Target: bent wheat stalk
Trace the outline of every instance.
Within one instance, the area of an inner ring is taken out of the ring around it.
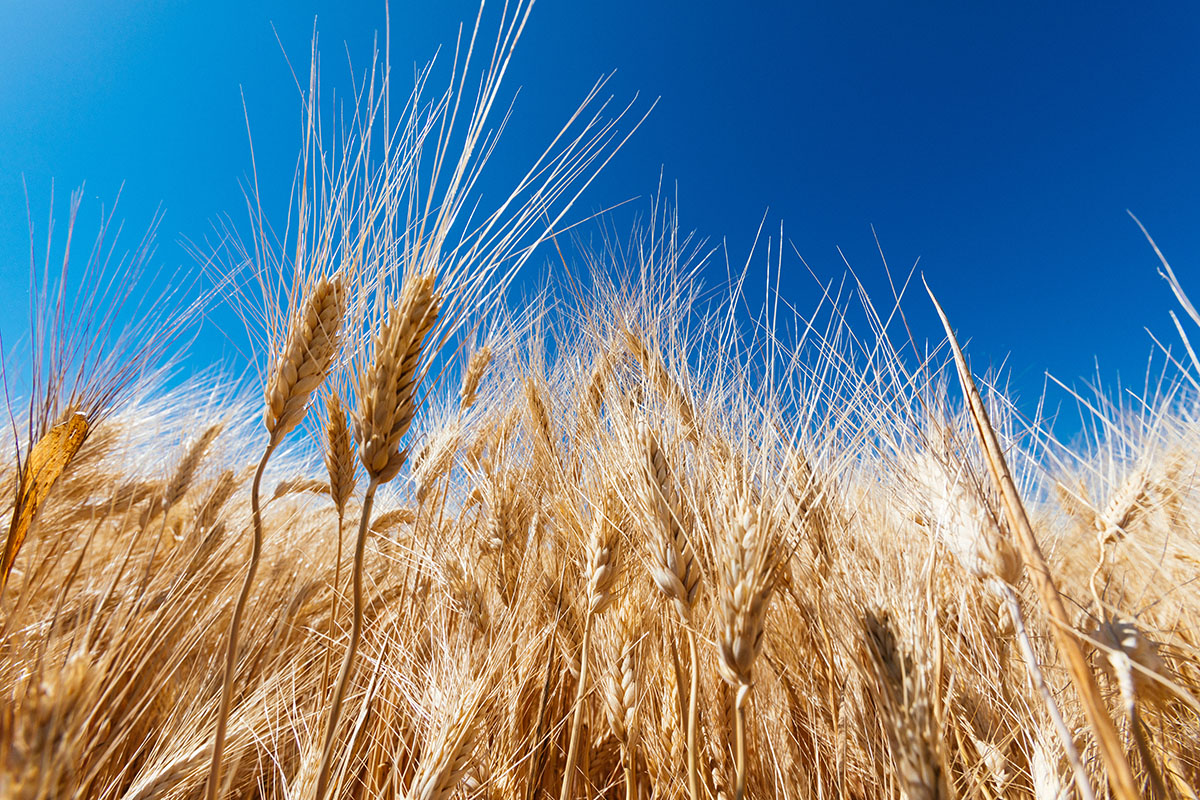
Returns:
[[[286,435],[296,428],[303,419],[311,396],[325,379],[337,355],[346,307],[343,279],[336,277],[318,279],[291,321],[284,347],[272,367],[265,391],[264,424],[268,433],[268,443],[256,470],[251,489],[253,532],[251,553],[230,624],[225,667],[210,769],[206,791],[206,800],[214,800],[222,794],[221,765],[233,692],[241,622],[261,555],[263,529],[260,499],[261,480],[270,457]]]

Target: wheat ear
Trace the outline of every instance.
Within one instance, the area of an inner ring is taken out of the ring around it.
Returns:
[[[573,782],[582,723],[583,702],[587,689],[589,653],[594,620],[611,602],[611,589],[615,575],[613,554],[614,550],[614,538],[612,528],[607,518],[610,504],[606,501],[602,506],[595,509],[586,549],[585,577],[586,581],[586,609],[580,659],[580,670],[574,705],[568,748],[559,800],[568,800]]]
[[[353,432],[359,448],[359,457],[369,476],[356,541],[352,576],[353,586],[353,613],[350,637],[336,683],[326,727],[317,783],[316,799],[323,800],[327,790],[331,766],[330,762],[343,701],[362,631],[363,605],[362,576],[366,537],[375,493],[379,485],[390,481],[397,475],[407,459],[407,450],[400,450],[400,443],[410,427],[416,409],[416,392],[424,338],[433,327],[440,307],[440,297],[435,291],[436,275],[431,272],[406,279],[399,303],[391,304],[388,315],[373,342],[373,351],[369,360],[361,363],[357,377],[357,406],[353,415]]]
[[[326,404],[327,416],[325,435],[325,463],[328,474],[328,488],[337,512],[337,542],[335,554],[335,568],[333,602],[330,618],[329,641],[334,639],[340,603],[340,579],[344,534],[345,507],[355,488],[355,468],[353,446],[347,422],[346,413],[339,394],[331,391]],[[327,688],[329,661],[333,647],[326,647],[322,672],[322,695]]]
[[[473,405],[476,399],[479,386],[491,362],[492,353],[490,345],[484,345],[471,355],[460,393],[460,410],[465,411]]]
[[[889,742],[892,749],[895,768],[906,796],[912,800],[945,800],[950,794],[938,753],[938,740],[927,676],[910,653],[901,651],[887,613],[878,614],[868,611],[862,621],[868,663],[875,680],[874,690],[884,715]]]
[[[611,669],[605,689],[604,708],[613,735],[620,744],[626,789],[625,800],[635,800],[637,793],[636,760],[636,713],[638,689],[636,671],[636,650],[639,639],[638,627],[639,621],[634,602],[626,602],[621,605],[618,621],[618,657]]]
[[[722,561],[722,580],[719,584],[719,596],[722,619],[720,632],[718,669],[724,680],[737,689],[735,705],[736,771],[735,800],[742,800],[745,794],[746,772],[746,702],[752,686],[752,668],[761,650],[766,612],[774,587],[775,552],[760,519],[758,509],[751,504],[747,492],[736,494],[731,490],[726,497],[727,533]]]
[[[269,458],[284,437],[301,422],[312,394],[325,379],[337,355],[346,309],[344,279],[339,276],[317,281],[292,319],[283,349],[273,363],[266,386],[264,420],[268,435],[268,444],[257,467],[251,489],[253,532],[251,555],[230,623],[228,649],[206,796],[207,800],[215,800],[221,792],[221,764],[232,697],[241,620],[259,562],[263,537],[260,492],[262,477]]]
[[[2,599],[7,580],[21,546],[42,504],[61,475],[84,442],[89,429],[88,421],[84,415],[76,413],[68,419],[52,428],[32,447],[18,478],[18,494],[0,567],[0,599]]]
[[[644,503],[649,510],[655,533],[651,566],[653,580],[672,605],[687,636],[691,669],[688,704],[687,745],[689,793],[691,800],[699,800],[698,725],[699,656],[695,632],[690,624],[700,576],[691,545],[682,527],[682,505],[664,453],[655,434],[644,424],[640,424],[638,434],[644,457],[644,479],[641,483]]]

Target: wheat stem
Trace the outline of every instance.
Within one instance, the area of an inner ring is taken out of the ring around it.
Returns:
[[[700,800],[698,757],[698,726],[699,656],[695,631],[689,627],[687,632],[691,665],[690,690],[688,709],[687,736],[688,780],[690,800]]]
[[[739,691],[738,701],[735,705],[736,760],[736,779],[735,800],[743,800],[745,794],[746,774],[746,704],[741,691]]]
[[[593,614],[588,613],[585,619],[581,650],[581,660],[578,684],[575,698],[573,716],[560,796],[560,800],[568,800],[571,791],[574,775],[582,724],[582,712],[588,674],[588,653],[592,630]]]
[[[1023,657],[1033,682],[1042,697],[1071,767],[1078,791],[1082,800],[1095,800],[1094,792],[1069,729],[1064,721],[1057,703],[1045,681],[1027,632],[1017,597],[1011,586],[998,582],[998,588],[1009,612]]]
[[[220,703],[218,709],[216,734],[214,740],[211,766],[206,791],[206,800],[215,800],[221,795],[221,763],[227,731],[228,720],[232,697],[241,621],[261,555],[262,533],[262,519],[260,503],[260,489],[262,477],[269,459],[279,442],[279,438],[271,437],[255,472],[251,490],[253,533],[251,555],[231,620],[228,639],[228,647]]]
[[[999,442],[970,372],[966,360],[945,314],[932,291],[925,285],[946,331],[969,410],[994,483],[1003,500],[1006,516],[1015,534],[1027,571],[1052,622],[1051,628],[1058,650],[1067,660],[1068,672],[1077,691],[1108,771],[1108,780],[1115,796],[1123,800],[1133,800],[1139,796],[1131,768],[1112,720],[1107,711],[1094,676],[1078,643],[1071,622],[1036,538]]]
[[[353,616],[349,643],[339,672],[325,731],[323,750],[318,773],[316,800],[321,800],[325,797],[331,766],[330,761],[342,704],[361,634],[363,610],[362,574],[368,523],[376,489],[380,481],[372,476],[365,493],[356,543],[352,576],[353,584]]]
[[[337,547],[335,555],[335,575],[333,585],[333,594],[329,630],[329,643],[325,650],[322,671],[321,696],[324,696],[328,688],[328,673],[332,651],[332,644],[335,639],[340,602],[340,577],[344,535],[344,514],[339,507],[337,522]]]

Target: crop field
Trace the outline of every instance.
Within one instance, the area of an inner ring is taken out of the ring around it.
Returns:
[[[822,798],[1192,798],[1200,785],[1200,366],[1193,349],[1200,317],[1161,254],[1179,337],[1143,391],[1079,396],[1086,422],[1068,442],[1008,400],[1000,376],[971,369],[969,308],[941,307],[918,273],[894,276],[895,294],[880,304],[852,280],[834,281],[804,314],[776,296],[751,304],[738,274],[717,288],[700,280],[713,249],[681,229],[670,203],[656,199],[632,233],[591,236],[575,201],[637,126],[644,109],[611,107],[596,90],[507,197],[482,201],[478,188],[509,101],[501,83],[528,8],[517,2],[494,32],[471,25],[444,55],[452,75],[428,68],[402,84],[379,58],[345,109],[323,108],[315,65],[302,101],[308,119],[286,219],[268,220],[251,190],[248,220],[194,246],[199,275],[136,307],[126,294],[156,268],[151,236],[126,253],[110,224],[96,241],[71,240],[81,194],[36,256],[29,337],[4,346],[9,365],[26,364],[27,391],[9,394],[0,477],[7,530],[0,573],[0,796],[7,798],[391,798],[504,800]],[[230,313],[255,344],[250,375],[177,369],[203,318]],[[940,322],[941,341],[915,342],[909,319]],[[773,243],[752,261],[770,277],[787,259]],[[537,289],[517,293],[517,277],[553,265]]]

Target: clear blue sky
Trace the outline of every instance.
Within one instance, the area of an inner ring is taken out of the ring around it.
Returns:
[[[618,99],[662,97],[655,112],[587,196],[584,211],[654,191],[661,166],[668,182],[677,182],[683,225],[726,241],[740,262],[767,207],[773,232],[783,219],[789,238],[821,277],[837,277],[843,271],[838,246],[881,300],[888,293],[870,229],[874,224],[893,269],[904,272],[917,259],[963,335],[969,337],[976,368],[1008,359],[1015,387],[1028,402],[1040,392],[1045,370],[1069,382],[1092,375],[1097,355],[1104,375],[1140,384],[1151,345],[1145,325],[1173,340],[1167,313],[1173,302],[1126,207],[1148,224],[1184,282],[1200,294],[1200,14],[1191,3],[751,3],[541,0],[535,7],[508,85],[522,90],[506,152],[512,166],[557,126],[600,73],[619,70],[610,86]],[[304,64],[314,16],[321,32],[327,78],[344,86],[344,42],[361,64],[383,19],[383,2],[255,1],[8,0],[0,6],[0,293],[5,341],[23,324],[28,248],[21,176],[28,180],[39,224],[53,177],[64,205],[68,189],[86,179],[89,196],[109,199],[124,181],[123,218],[138,229],[160,203],[167,211],[159,257],[165,265],[185,263],[177,238],[201,235],[215,213],[243,211],[237,182],[249,166],[239,87],[244,89],[261,171],[288,179],[299,135],[297,96],[270,22],[295,60]],[[400,71],[453,41],[457,20],[474,18],[475,2],[392,2],[393,62]],[[816,286],[794,259],[783,292],[801,308],[812,307]],[[908,309],[919,334],[937,335],[927,300],[914,292]],[[196,359],[216,358],[221,344],[201,343]]]

